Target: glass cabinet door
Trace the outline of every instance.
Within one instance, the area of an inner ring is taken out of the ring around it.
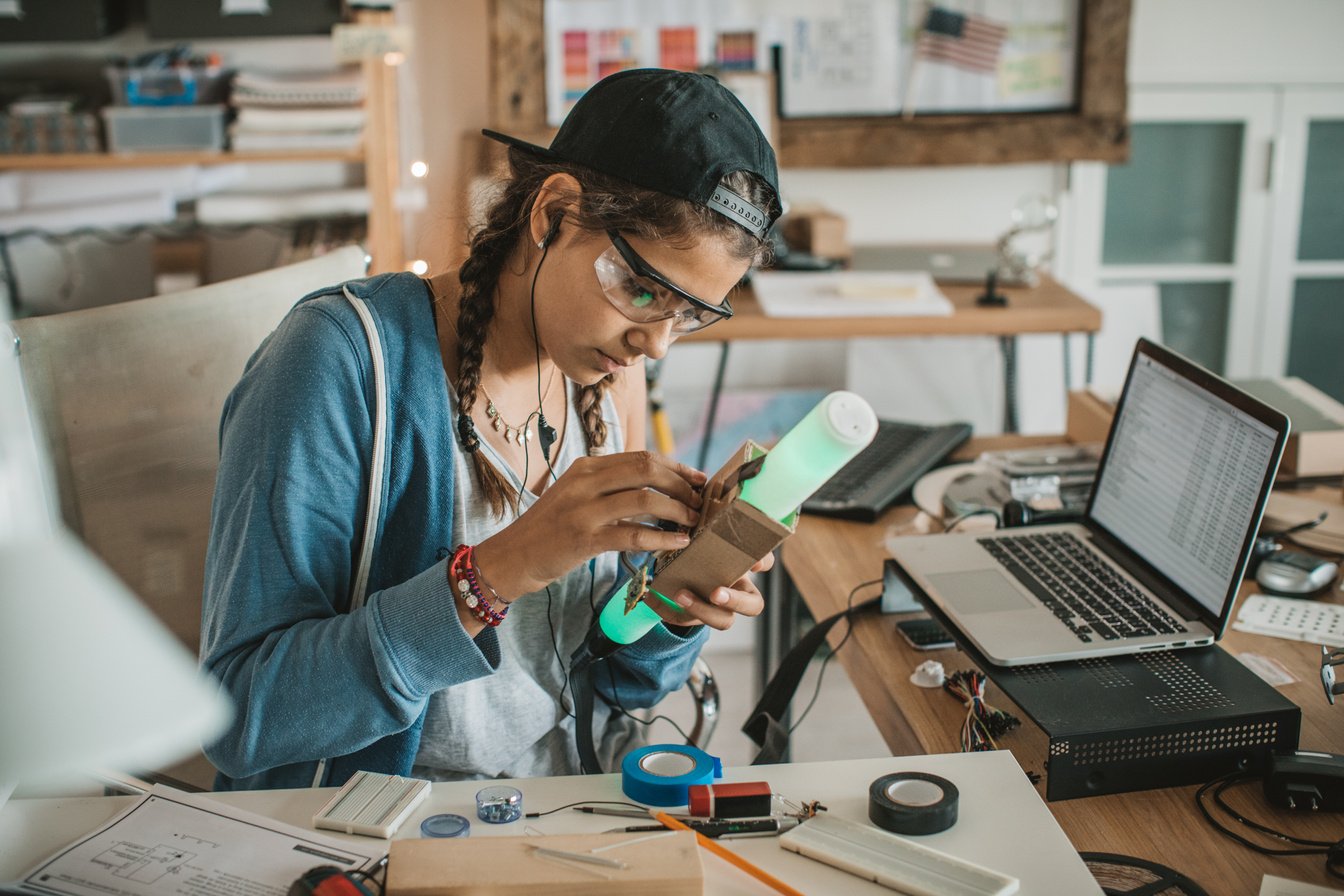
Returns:
[[[1284,92],[1279,164],[1274,172],[1282,200],[1276,204],[1266,291],[1270,299],[1263,325],[1267,361],[1275,372],[1303,378],[1340,401],[1344,401],[1344,91],[1298,88]]]
[[[1093,163],[1074,165],[1073,191],[1079,236],[1075,241],[1074,280],[1080,288],[1148,284],[1158,287],[1163,342],[1216,372],[1237,376],[1249,376],[1260,364],[1257,328],[1260,312],[1260,288],[1269,205],[1266,181],[1276,99],[1272,90],[1169,90],[1137,87],[1131,95],[1131,159],[1126,163],[1107,166]],[[1098,224],[1088,226],[1089,209],[1097,209]]]

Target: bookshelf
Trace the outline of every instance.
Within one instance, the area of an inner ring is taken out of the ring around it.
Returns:
[[[364,61],[366,123],[364,145],[358,150],[255,151],[251,152],[179,151],[128,153],[0,154],[0,171],[88,171],[197,165],[208,166],[245,163],[289,163],[340,162],[363,165],[369,200],[367,249],[371,259],[370,274],[404,269],[406,262],[401,214],[394,201],[400,185],[399,164],[396,69],[379,58]],[[391,25],[394,15],[389,11],[359,10],[355,21],[367,25]]]

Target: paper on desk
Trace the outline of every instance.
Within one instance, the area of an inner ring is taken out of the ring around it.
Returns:
[[[752,288],[763,310],[769,317],[947,316],[953,314],[953,306],[938,289],[928,272],[845,271],[841,272],[764,272],[752,274]]]
[[[368,845],[348,843],[216,802],[208,797],[158,786],[107,824],[79,838],[39,864],[11,887],[15,892],[67,896],[283,896],[302,873],[320,865],[334,865],[343,869],[370,869],[386,855],[386,841],[370,840]]]
[[[1258,896],[1338,896],[1338,890],[1313,884],[1290,880],[1272,875],[1265,875],[1262,880],[1262,884]]]

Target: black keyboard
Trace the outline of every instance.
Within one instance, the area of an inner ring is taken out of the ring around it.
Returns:
[[[1053,612],[1055,616],[1084,642],[1163,634],[1174,634],[1189,631],[1181,622],[1143,593],[1070,533],[1051,532],[998,538],[977,539],[983,547]]]
[[[972,431],[969,423],[956,423],[932,426],[905,422],[882,420],[872,443],[823,485],[803,506],[803,512],[872,522],[891,504],[909,492],[914,483],[966,440]]]

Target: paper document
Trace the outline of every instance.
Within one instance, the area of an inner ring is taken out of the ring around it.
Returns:
[[[753,290],[766,315],[774,317],[946,316],[953,314],[953,306],[939,290],[928,272],[887,272],[848,271],[809,273],[754,273],[752,279]]]
[[[158,786],[105,825],[79,838],[37,866],[11,887],[15,892],[63,896],[285,896],[290,885],[305,872],[319,865],[333,865],[346,870],[371,869],[386,855],[386,841],[372,840],[366,845],[348,843],[219,803],[206,795],[189,794]]]

